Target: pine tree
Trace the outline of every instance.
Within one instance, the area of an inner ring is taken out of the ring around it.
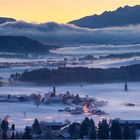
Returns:
[[[11,129],[13,131],[15,131],[15,124],[12,124]]]
[[[122,139],[123,137],[121,125],[119,124],[118,120],[112,120],[111,125],[111,126],[110,130],[111,134],[110,138],[113,139]]]
[[[6,132],[8,131],[9,127],[9,122],[7,120],[3,120],[1,123],[1,129]]]
[[[20,137],[18,131],[17,131],[15,135],[15,139],[19,139]]]
[[[11,128],[12,134],[11,139],[14,139],[15,137],[15,131],[14,133],[15,129],[15,124],[12,124]]]
[[[26,139],[31,139],[32,138],[31,133],[31,131],[29,127],[26,127],[25,130],[23,138]]]
[[[99,122],[98,127],[98,139],[109,139],[109,123],[108,125],[107,120],[103,119],[102,122]]]
[[[73,123],[69,126],[69,130],[68,131],[72,139],[77,139],[79,136],[79,128],[77,127],[77,123]]]
[[[13,131],[12,134],[11,139],[14,139],[15,137],[15,135]]]
[[[35,119],[33,125],[32,124],[32,129],[33,133],[37,134],[41,134],[42,133],[41,126],[37,119]]]
[[[134,124],[131,128],[131,137],[133,140],[136,139],[136,126]]]
[[[131,130],[129,124],[128,126],[128,122],[126,122],[126,123],[123,130],[123,138],[126,139],[131,139]]]
[[[84,121],[82,123],[80,127],[80,133],[79,131],[80,135],[80,138],[83,138],[84,136],[88,136],[89,126],[90,122],[88,118],[86,117]]]
[[[7,133],[8,132],[4,131],[2,133],[2,139],[7,139],[8,138]]]
[[[89,139],[96,139],[96,127],[94,122],[91,118],[89,128],[89,137],[88,135]]]

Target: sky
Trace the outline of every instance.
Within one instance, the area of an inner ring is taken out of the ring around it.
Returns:
[[[0,0],[0,16],[3,17],[10,17],[15,18],[18,20],[23,20],[29,22],[38,22],[36,23],[51,22],[66,23],[73,20],[78,19],[85,16],[96,14],[100,14],[105,11],[111,11],[121,6],[129,5],[130,6],[138,5],[140,4],[140,0]]]

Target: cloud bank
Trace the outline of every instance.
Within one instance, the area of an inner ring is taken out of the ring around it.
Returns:
[[[26,36],[30,38],[38,40],[42,42],[50,44],[61,43],[67,44],[74,43],[88,43],[107,44],[125,44],[136,43],[140,43],[140,25],[131,26],[125,27],[117,27],[97,29],[80,28],[73,25],[65,24],[58,24],[53,22],[40,24],[23,22],[24,21],[17,21],[19,22],[14,22],[2,24],[0,26],[0,35],[4,35],[21,36]]]

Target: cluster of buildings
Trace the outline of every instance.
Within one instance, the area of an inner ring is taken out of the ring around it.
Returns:
[[[95,98],[90,98],[89,96],[83,97],[81,97],[77,94],[75,95],[68,92],[68,91],[64,94],[56,94],[56,89],[57,88],[53,87],[53,91],[42,95],[41,94],[23,95],[0,95],[0,102],[20,102],[18,103],[27,102],[32,102],[39,107],[39,105],[44,104],[62,104],[66,105],[66,108],[61,108],[57,111],[65,111],[71,113],[69,114],[74,114],[91,113],[93,115],[102,115],[106,113],[97,108],[107,105],[109,103],[106,101],[99,101]]]

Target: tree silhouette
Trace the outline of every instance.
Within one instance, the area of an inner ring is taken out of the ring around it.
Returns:
[[[121,125],[119,124],[118,120],[112,120],[111,125],[111,129],[110,127],[111,134],[110,138],[113,139],[122,139],[123,138],[122,129]]]
[[[88,136],[89,128],[89,126],[90,122],[88,118],[86,117],[84,121],[82,123],[80,127],[80,138],[84,138],[84,136]]]
[[[41,134],[42,133],[41,126],[37,119],[35,119],[33,124],[32,127],[32,132],[36,134]]]
[[[106,119],[103,119],[100,123],[99,121],[98,128],[98,139],[109,139],[109,124],[108,124]]]
[[[94,122],[91,118],[89,125],[89,137],[88,135],[89,139],[96,139],[96,127]]]
[[[31,130],[28,126],[27,128],[26,126],[23,138],[26,139],[31,139],[32,138],[31,134]]]

